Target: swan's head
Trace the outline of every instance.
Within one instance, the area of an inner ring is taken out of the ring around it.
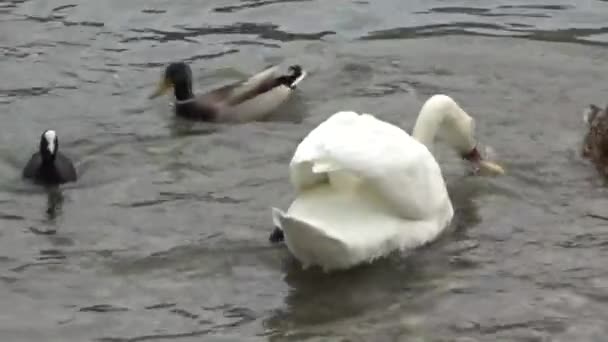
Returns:
[[[434,95],[424,104],[419,115],[413,134],[416,139],[428,146],[430,146],[436,134],[459,153],[464,159],[470,162],[475,173],[492,174],[503,174],[504,170],[501,166],[493,162],[484,159],[478,148],[478,143],[475,137],[475,120],[463,110],[451,97],[444,95]]]
[[[501,175],[505,173],[503,167],[496,163],[492,161],[483,158],[477,147],[473,147],[468,153],[463,153],[461,158],[470,162],[473,168],[473,172],[476,174],[489,175]]]
[[[504,174],[504,169],[499,165],[484,158],[478,148],[478,143],[475,138],[475,123],[472,117],[463,111],[461,115],[457,115],[453,117],[447,117],[442,128],[443,137],[449,145],[453,147],[459,154],[462,158],[470,163],[475,174],[489,174],[493,175],[500,174]]]

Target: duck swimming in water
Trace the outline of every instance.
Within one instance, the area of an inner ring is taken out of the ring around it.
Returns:
[[[602,176],[608,178],[608,108],[601,108],[592,104],[585,110],[584,116],[584,120],[587,125],[588,129],[584,139],[582,150],[582,155],[593,163]]]
[[[77,175],[75,168],[71,160],[59,151],[58,137],[55,131],[51,130],[47,130],[41,134],[39,147],[39,151],[33,154],[23,170],[22,176],[27,179],[31,179],[36,183],[46,185],[58,185],[63,183],[76,181]]]
[[[277,75],[278,66],[272,67],[258,73],[245,80],[234,83],[221,87],[199,96],[194,96],[192,88],[192,72],[189,66],[183,62],[176,62],[167,66],[156,90],[149,98],[151,99],[164,94],[173,87],[175,99],[175,114],[180,117],[196,120],[219,122],[235,122],[250,121],[262,119],[270,114],[289,98],[299,84],[306,76],[306,72],[298,65],[293,65],[289,67],[290,74]]]

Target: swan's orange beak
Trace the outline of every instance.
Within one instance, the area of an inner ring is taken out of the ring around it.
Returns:
[[[471,151],[467,153],[462,156],[465,160],[469,161],[473,167],[474,174],[479,175],[501,175],[505,173],[505,169],[496,163],[483,159],[476,146]]]

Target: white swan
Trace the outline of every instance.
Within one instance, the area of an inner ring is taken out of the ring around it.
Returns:
[[[423,105],[411,136],[398,127],[380,120],[371,115],[345,111],[336,113],[310,132],[298,146],[290,164],[290,179],[298,194],[286,213],[272,207],[273,222],[284,236],[287,247],[305,268],[317,264],[326,271],[348,268],[386,255],[396,250],[406,250],[421,246],[437,238],[450,223],[454,213],[440,168],[429,150],[437,133],[476,167],[498,173],[503,172],[501,167],[482,159],[477,150],[474,135],[474,121],[456,102],[446,95],[434,95]]]

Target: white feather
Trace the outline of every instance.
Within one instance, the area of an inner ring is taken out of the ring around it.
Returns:
[[[297,197],[285,213],[273,209],[273,219],[284,232],[288,249],[305,265],[319,265],[328,270],[346,268],[383,256],[393,251],[415,248],[435,239],[449,223],[453,215],[453,211],[439,166],[428,149],[401,129],[367,114],[360,115],[354,112],[338,112],[314,129],[298,146],[290,164],[290,175],[292,184],[298,191]]]
[[[590,125],[590,117],[591,111],[592,111],[590,107],[588,107],[583,110],[583,116],[582,114],[583,121],[585,124]]]
[[[421,246],[436,239],[450,223],[454,213],[440,168],[429,149],[438,134],[459,153],[470,152],[477,144],[474,137],[474,120],[448,95],[435,95],[428,99],[422,107],[411,136],[398,127],[380,120],[371,115],[345,111],[336,113],[311,131],[298,146],[289,165],[290,179],[296,191],[296,197],[286,212],[272,208],[273,223],[283,230],[288,249],[305,266],[318,265],[327,270],[348,268],[386,255],[394,251],[403,251]]]
[[[305,70],[302,70],[302,72],[300,76],[293,82],[292,82],[291,86],[292,88],[297,86],[305,77],[306,79],[307,73]]]
[[[56,145],[55,147],[56,132],[52,130],[48,130],[44,133],[44,137],[47,142],[48,149],[50,153],[54,153],[55,151]]]

